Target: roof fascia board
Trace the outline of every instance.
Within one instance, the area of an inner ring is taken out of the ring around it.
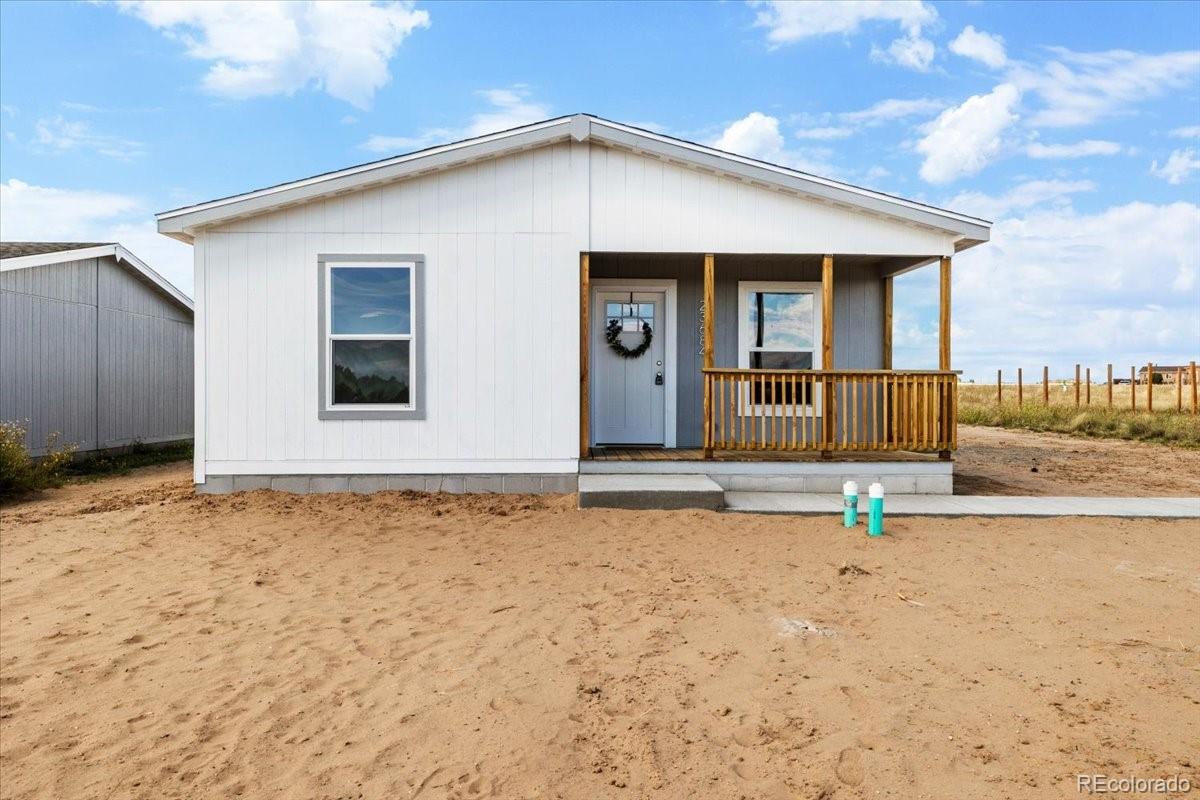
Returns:
[[[8,271],[86,259],[115,255],[117,246],[110,244],[72,250],[62,250],[32,255],[15,257],[0,260],[0,271]]]
[[[747,158],[583,114],[575,115],[434,148],[160,214],[156,216],[160,233],[190,244],[197,229],[325,196],[329,196],[535,147],[565,138],[583,142],[590,139],[779,188],[914,224],[957,234],[962,239],[984,242],[990,239],[990,223],[967,216]]]
[[[185,234],[189,239],[196,228],[263,212],[280,206],[296,204],[312,198],[349,191],[371,184],[388,182],[424,172],[447,168],[549,143],[570,134],[573,117],[564,117],[521,130],[484,137],[349,169],[157,215],[159,233],[170,234]]]
[[[115,257],[120,260],[126,262],[144,275],[162,291],[190,312],[194,313],[194,305],[191,299],[184,294],[170,282],[118,243],[115,247]]]
[[[814,176],[801,176],[790,171],[699,146],[691,146],[682,142],[606,121],[592,120],[591,138],[679,161],[687,162],[713,170],[788,189],[834,202],[863,208],[884,215],[986,241],[990,238],[990,226],[951,212],[939,213],[929,208],[864,190],[825,181]]]

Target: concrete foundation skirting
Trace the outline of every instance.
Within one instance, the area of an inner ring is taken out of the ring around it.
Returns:
[[[572,473],[525,473],[521,474],[444,474],[396,475],[208,475],[205,482],[196,484],[196,492],[206,494],[222,494],[263,489],[299,494],[348,492],[369,493],[384,491],[410,491],[455,493],[498,493],[519,494],[572,493],[577,490],[578,476]]]
[[[727,491],[811,493],[841,493],[844,481],[855,480],[863,497],[871,483],[881,482],[889,495],[908,494],[953,494],[953,462],[937,460],[853,461],[684,461],[668,460],[654,461],[585,460],[580,462],[581,474],[637,475],[690,474],[705,475]]]

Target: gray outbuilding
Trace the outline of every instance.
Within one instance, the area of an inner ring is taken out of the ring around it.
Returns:
[[[21,423],[27,430],[26,444],[32,454],[43,454],[50,437],[83,451],[192,439],[193,432],[193,309],[192,300],[118,243],[94,243],[0,242],[0,421]]]

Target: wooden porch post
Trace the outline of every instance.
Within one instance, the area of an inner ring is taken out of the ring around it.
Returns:
[[[824,254],[822,261],[822,349],[821,370],[834,370],[834,289],[833,256]],[[823,382],[822,437],[825,448],[821,450],[821,458],[828,459],[832,456],[831,444],[835,436],[835,419],[837,411],[837,400],[834,390],[834,384],[830,376],[826,375]]]
[[[892,370],[893,364],[893,276],[886,276],[884,281],[883,338],[882,368],[886,370]]]
[[[589,294],[590,272],[590,254],[585,252],[580,254],[580,338],[579,342],[580,374],[579,419],[580,457],[585,459],[589,454],[590,425],[589,398],[590,393],[589,366],[589,334],[590,326],[589,319],[590,309]]]
[[[951,369],[951,257],[942,257],[940,261],[939,324],[939,370],[946,371]],[[946,390],[947,394],[943,399],[942,408],[946,418],[947,433],[953,434],[957,421],[947,415],[954,406],[953,399],[949,393],[957,390],[955,386],[949,384]],[[948,449],[939,451],[939,457],[945,460],[950,459],[951,453]],[[945,440],[952,441],[957,437],[948,435]]]
[[[939,323],[939,370],[951,370],[951,343],[950,339],[951,319],[951,257],[942,257],[940,263]]]
[[[703,291],[704,314],[703,319],[703,368],[708,369],[715,367],[714,340],[715,310],[715,255],[710,253],[704,256],[703,278],[704,282]],[[713,455],[711,436],[713,410],[711,392],[711,383],[708,375],[704,375],[704,459],[711,459]]]

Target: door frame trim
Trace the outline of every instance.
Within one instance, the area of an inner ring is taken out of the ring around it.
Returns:
[[[678,297],[678,281],[674,279],[591,278],[589,302],[590,311],[589,318],[594,322],[596,318],[594,311],[599,292],[625,291],[665,292],[666,337],[664,343],[664,393],[664,448],[671,449],[677,447],[677,407],[678,385],[677,381]],[[589,418],[594,421],[598,419],[594,386],[594,380],[589,380]],[[596,352],[595,338],[589,330],[588,337],[590,373],[595,375]],[[596,446],[595,431],[598,426],[592,423],[589,432],[589,446]]]

